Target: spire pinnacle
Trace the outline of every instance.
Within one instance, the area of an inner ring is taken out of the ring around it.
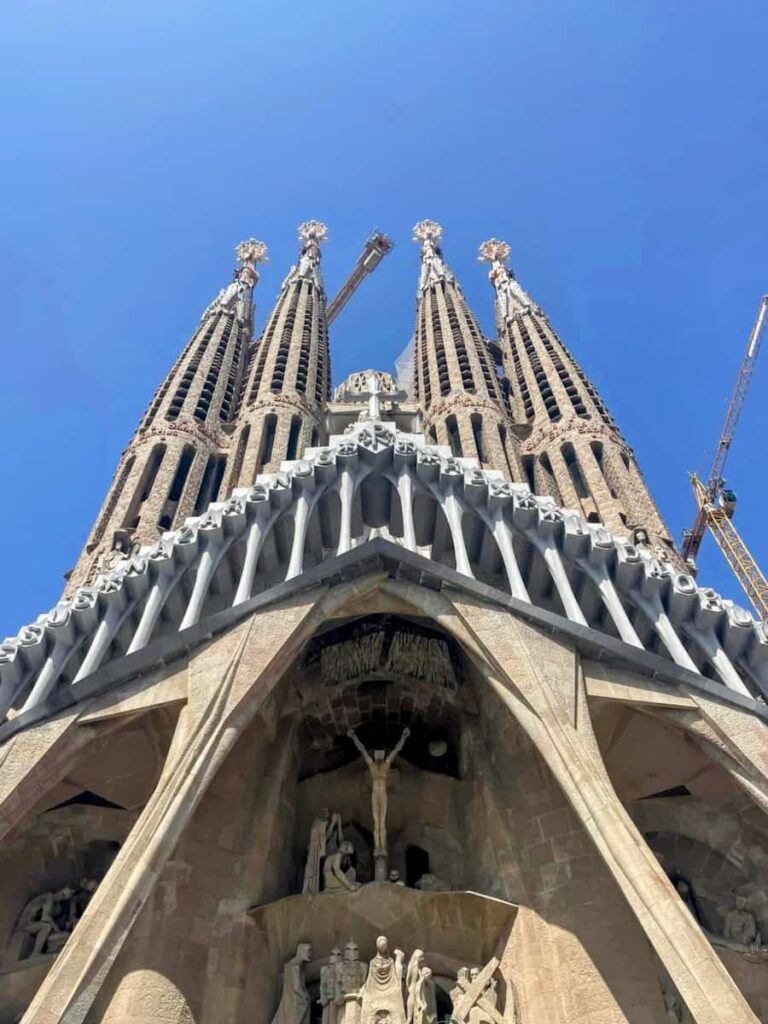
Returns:
[[[442,237],[442,227],[436,222],[428,219],[418,222],[413,229],[413,240],[421,245],[421,259],[422,265],[419,283],[419,291],[439,281],[454,280],[453,276],[444,261],[439,243]]]
[[[249,238],[238,244],[235,249],[238,265],[235,269],[231,283],[220,291],[216,298],[204,311],[202,319],[218,309],[236,309],[237,317],[242,320],[250,319],[253,313],[252,292],[259,279],[259,275],[256,269],[258,262],[268,262],[268,250],[265,243],[254,238]]]
[[[496,294],[496,308],[500,323],[504,323],[513,318],[517,312],[533,305],[531,298],[519,285],[508,262],[511,250],[509,244],[496,238],[492,238],[479,245],[479,262],[489,262],[491,266],[488,276]]]
[[[298,229],[298,237],[301,243],[298,265],[292,268],[283,286],[299,278],[311,279],[318,288],[322,289],[323,285],[319,266],[321,255],[320,245],[327,240],[328,232],[326,225],[316,220],[308,220],[300,225]]]

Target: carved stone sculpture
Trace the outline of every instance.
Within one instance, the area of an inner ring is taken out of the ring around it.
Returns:
[[[322,861],[328,851],[335,843],[337,848],[343,840],[340,816],[335,812],[332,816],[328,808],[322,808],[311,827],[303,885],[302,890],[303,894],[319,893]]]
[[[310,1012],[310,998],[307,991],[305,981],[305,964],[312,959],[312,946],[307,943],[301,943],[297,946],[296,955],[284,965],[282,991],[280,1001],[276,1012],[271,1024],[309,1024]]]
[[[450,993],[453,1006],[452,1018],[458,1024],[504,1024],[515,1020],[515,1008],[508,992],[504,1016],[497,1009],[497,990],[493,976],[499,965],[498,959],[493,958],[481,969],[474,968],[470,971],[466,968],[459,969],[457,976],[457,984]]]
[[[437,1017],[436,989],[431,969],[423,966],[420,973],[417,985],[414,1015],[413,1020],[415,1024],[436,1024]]]
[[[405,984],[406,992],[406,1018],[407,1024],[413,1024],[414,1017],[420,980],[421,971],[424,964],[424,955],[422,949],[415,949],[411,956],[407,967]]]
[[[352,892],[357,891],[360,887],[356,880],[356,872],[350,861],[355,849],[349,841],[342,841],[338,850],[326,856],[323,865],[323,885],[324,891],[329,893]]]
[[[375,750],[372,758],[351,728],[347,733],[363,757],[370,774],[372,783],[372,812],[374,828],[374,857],[387,857],[387,847],[386,815],[387,811],[387,781],[392,764],[404,745],[411,731],[407,727],[403,731],[402,736],[388,756],[384,750]]]
[[[377,953],[370,963],[368,976],[361,993],[361,1019],[364,1024],[405,1024],[406,1019],[403,998],[403,963],[405,954],[396,948],[394,958],[389,954],[387,938],[381,935],[376,941]]]
[[[82,916],[86,908],[98,886],[98,882],[94,879],[82,878],[77,889],[70,898],[66,926],[66,930],[71,932]]]
[[[67,886],[57,891],[40,893],[28,901],[19,917],[4,956],[5,964],[11,965],[27,958],[58,953],[63,947],[80,919],[99,883],[93,879],[83,878],[77,887]],[[30,935],[34,941],[30,950]]]
[[[341,984],[342,994],[347,995],[359,992],[365,982],[367,975],[367,965],[359,960],[359,947],[353,938],[344,946],[344,954],[341,969]]]
[[[319,1002],[322,1007],[322,1024],[337,1024],[342,995],[341,976],[341,968],[342,960],[340,948],[334,948],[330,953],[328,965],[321,968],[320,975]]]
[[[62,940],[56,944],[60,949],[68,936],[57,918],[64,916],[56,913],[60,908],[62,903],[66,903],[74,894],[75,890],[68,886],[57,892],[45,892],[34,897],[27,903],[19,917],[16,927],[17,932],[33,936],[34,940],[33,948],[29,956],[35,957],[54,950],[48,948],[49,940],[55,935],[62,935]]]
[[[735,899],[735,906],[725,916],[723,934],[726,941],[739,947],[754,950],[760,946],[760,938],[755,917],[746,907],[746,900],[744,896],[736,894]]]

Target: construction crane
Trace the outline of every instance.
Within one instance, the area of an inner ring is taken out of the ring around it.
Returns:
[[[712,465],[705,484],[696,474],[690,474],[698,510],[693,527],[683,533],[682,555],[688,561],[694,563],[707,528],[711,530],[714,539],[761,619],[768,619],[768,583],[731,521],[736,505],[736,493],[725,486],[724,469],[753,374],[768,316],[768,295],[763,295],[754,325],[751,330],[734,391],[730,401]]]
[[[326,308],[326,319],[328,326],[334,321],[366,276],[374,271],[381,261],[393,248],[394,244],[388,236],[380,232],[374,232],[366,241],[363,251],[358,259],[352,272],[336,295]]]

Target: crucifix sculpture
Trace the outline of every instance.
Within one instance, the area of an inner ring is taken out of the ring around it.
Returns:
[[[377,862],[377,873],[386,868],[387,846],[386,815],[387,811],[387,783],[390,769],[395,759],[402,749],[410,733],[410,729],[406,727],[396,745],[387,756],[385,750],[373,750],[373,758],[357,737],[353,729],[349,729],[347,734],[353,742],[364,759],[372,780],[372,812],[374,828],[374,856]]]

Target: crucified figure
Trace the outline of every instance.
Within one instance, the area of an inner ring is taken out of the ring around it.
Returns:
[[[387,782],[391,765],[403,747],[410,733],[410,729],[406,727],[401,737],[388,756],[384,750],[374,750],[372,758],[351,728],[347,733],[363,757],[371,776],[372,784],[372,812],[374,828],[374,857],[386,856],[387,848],[386,816],[387,810]]]

